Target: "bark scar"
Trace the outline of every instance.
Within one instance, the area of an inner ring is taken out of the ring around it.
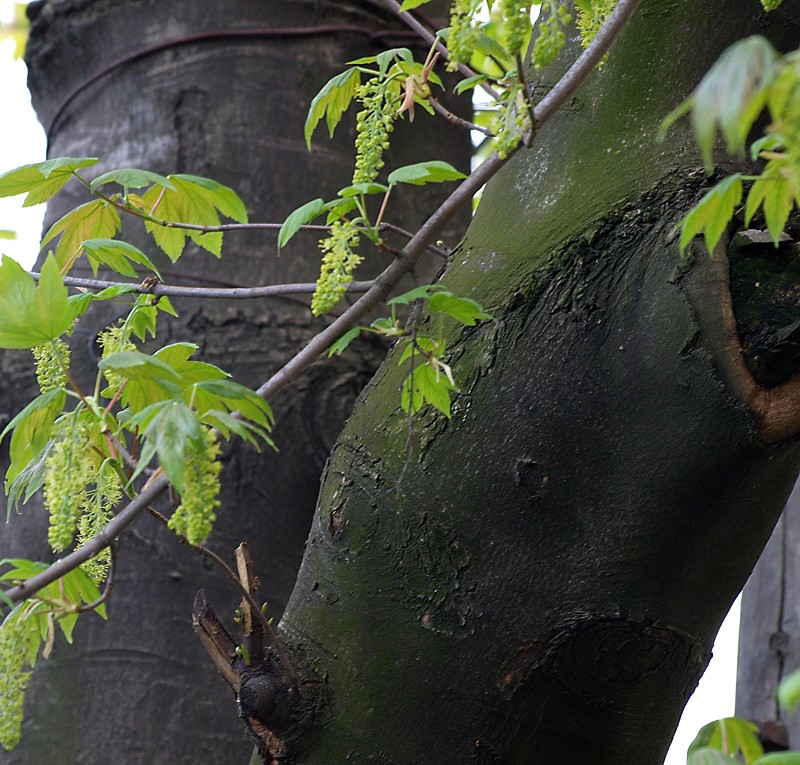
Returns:
[[[800,432],[800,369],[775,387],[767,388],[756,381],[747,366],[739,337],[730,287],[730,272],[727,250],[730,239],[726,234],[716,247],[712,255],[695,251],[696,259],[691,272],[699,278],[687,280],[686,293],[701,331],[709,342],[707,347],[718,350],[714,353],[714,361],[718,374],[729,391],[752,412],[756,420],[758,437],[765,443],[772,444],[791,438]]]

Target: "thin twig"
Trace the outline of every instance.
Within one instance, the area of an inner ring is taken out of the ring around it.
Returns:
[[[430,242],[461,206],[470,202],[474,194],[507,162],[493,153],[454,191],[430,217],[403,249],[402,256],[394,261],[376,280],[372,287],[336,320],[310,340],[308,344],[257,390],[267,400],[287,386],[336,340],[358,323],[363,316],[385,298],[403,275],[412,268]],[[85,544],[24,583],[8,590],[3,600],[18,603],[80,565],[108,545],[170,485],[164,476],[155,480],[135,498],[100,532]],[[621,0],[590,45],[535,108],[534,113],[537,125],[541,126],[569,99],[607,52],[639,5],[641,0]]]
[[[129,285],[135,288],[131,294],[151,294],[155,296],[178,296],[199,298],[242,299],[273,297],[295,294],[312,294],[316,288],[316,283],[295,283],[293,284],[271,285],[248,288],[207,288],[176,286],[157,284],[151,287],[139,285]],[[74,277],[62,277],[66,286],[90,290],[101,290],[126,283]],[[358,293],[366,292],[372,285],[372,281],[351,282],[345,289],[347,292]],[[37,282],[41,274],[34,272],[31,275]]]
[[[494,137],[494,133],[487,128],[478,125],[455,114],[450,111],[433,96],[429,96],[427,100],[431,105],[435,111],[452,123],[458,126],[471,130],[477,131],[489,137]]]
[[[450,53],[444,45],[410,13],[401,10],[401,4],[395,0],[383,0],[384,4],[398,15],[402,22],[418,34],[424,41],[430,45],[436,44],[436,49],[445,59],[450,60]],[[476,72],[464,64],[458,64],[458,70],[466,77],[471,77],[478,76]],[[495,100],[499,100],[500,96],[488,83],[481,83],[481,87]]]
[[[410,240],[413,238],[414,234],[391,223],[382,222],[378,228],[378,232],[382,233],[385,231],[389,231]],[[429,244],[427,249],[434,254],[445,259],[449,256],[451,250],[445,247],[441,241],[434,244]]]

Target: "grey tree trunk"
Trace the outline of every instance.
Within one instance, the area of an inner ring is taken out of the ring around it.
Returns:
[[[291,210],[315,196],[333,196],[352,174],[352,125],[342,124],[334,142],[320,141],[310,154],[303,141],[303,124],[309,103],[319,88],[349,60],[398,44],[420,46],[374,2],[307,0],[157,2],[153,0],[52,0],[32,4],[33,23],[28,58],[34,104],[49,133],[49,156],[99,156],[98,171],[127,166],[208,176],[234,187],[243,196],[253,221],[282,221]],[[121,539],[116,589],[106,625],[94,616],[80,620],[73,648],[58,646],[52,659],[38,665],[28,698],[22,744],[13,752],[0,754],[2,763],[124,764],[245,763],[251,750],[228,691],[191,630],[191,605],[201,586],[223,613],[232,613],[240,598],[218,571],[169,536],[152,519],[144,518]],[[275,400],[277,454],[236,447],[226,450],[221,517],[208,545],[232,562],[233,549],[248,540],[271,614],[279,618],[294,583],[317,494],[320,471],[356,395],[384,355],[386,346],[367,340],[340,359],[315,366],[293,389]],[[311,316],[306,301],[285,298],[271,301],[176,303],[181,319],[167,322],[159,334],[162,341],[193,340],[202,358],[232,372],[236,381],[257,387],[325,323]],[[164,265],[168,284],[232,286],[315,280],[320,264],[315,238],[302,235],[277,258],[275,236],[250,232],[227,236],[221,261],[194,247],[177,266]],[[470,157],[469,137],[443,122],[422,116],[413,135],[400,130],[395,165],[421,160],[419,145],[437,146],[436,155],[464,168]],[[0,554],[49,560],[42,504],[33,503],[3,529]],[[4,375],[0,411],[8,419],[36,394],[28,354],[6,353],[1,356]],[[98,351],[94,337],[116,310],[113,306],[86,316],[75,333],[72,355],[81,380],[92,379]],[[436,207],[438,193],[420,196],[394,222],[413,229]],[[57,198],[48,210],[48,225],[83,199],[79,189]],[[124,236],[153,255],[155,247],[133,224]],[[429,278],[442,264],[431,260],[419,278]],[[446,236],[456,241],[461,220]],[[380,269],[373,258],[364,277]]]

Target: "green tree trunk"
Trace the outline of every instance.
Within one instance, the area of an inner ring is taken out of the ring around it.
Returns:
[[[680,125],[661,144],[654,139],[662,118],[684,98],[727,45],[750,33],[768,34],[781,49],[794,48],[798,39],[798,3],[789,2],[767,19],[753,0],[697,3],[648,0],[604,66],[522,154],[487,188],[471,228],[452,258],[442,284],[487,306],[496,321],[450,334],[450,358],[460,389],[451,420],[431,413],[413,422],[409,457],[408,422],[397,406],[401,371],[391,356],[365,391],[331,455],[300,574],[280,628],[301,676],[305,711],[313,708],[315,725],[285,733],[290,762],[308,764],[359,763],[449,765],[453,763],[661,764],[681,712],[708,661],[715,632],[762,550],[794,482],[798,467],[796,377],[765,389],[747,370],[736,334],[725,249],[710,258],[698,249],[681,262],[672,226],[702,191],[703,174],[688,126]]]
[[[237,189],[247,204],[251,220],[281,222],[291,210],[317,196],[332,196],[352,175],[352,121],[343,123],[333,143],[320,140],[310,154],[303,141],[303,124],[310,101],[321,86],[349,60],[396,45],[409,45],[424,57],[425,50],[375,2],[204,0],[165,3],[152,0],[50,0],[30,6],[34,19],[28,55],[32,93],[41,120],[49,129],[49,156],[99,156],[98,172],[117,167],[140,167],[163,173],[184,172],[211,177]],[[12,753],[0,753],[1,763],[106,764],[245,763],[251,749],[227,690],[191,629],[191,605],[201,586],[224,615],[232,613],[240,598],[218,570],[174,540],[150,518],[143,518],[120,542],[119,563],[108,625],[91,616],[80,621],[72,649],[58,644],[52,659],[38,664],[28,697],[22,744]],[[282,451],[257,454],[250,448],[227,448],[218,526],[207,544],[232,563],[233,549],[248,540],[271,614],[279,618],[295,580],[326,457],[357,394],[387,350],[369,339],[341,358],[315,366],[294,388],[272,402],[278,419],[274,436]],[[306,299],[283,298],[278,300],[175,302],[181,319],[164,323],[159,340],[197,342],[202,359],[231,371],[236,381],[257,387],[326,323],[311,316]],[[321,259],[314,235],[301,235],[277,257],[275,233],[227,234],[221,261],[194,247],[175,267],[161,261],[168,284],[205,286],[240,286],[315,280]],[[469,137],[450,125],[421,116],[413,134],[398,131],[397,165],[420,160],[420,137],[446,159],[466,169],[470,153]],[[53,559],[46,545],[46,516],[35,501],[3,530],[0,555]],[[9,418],[36,394],[29,354],[4,353],[0,411]],[[73,357],[81,381],[92,380],[98,354],[95,335],[118,309],[113,306],[87,315],[73,337]],[[406,207],[396,223],[413,230],[437,205],[438,193],[417,197],[419,208]],[[48,225],[84,199],[79,188],[56,199],[48,211]],[[124,235],[153,256],[155,247],[133,224]],[[420,278],[430,278],[442,265],[434,260],[421,267]],[[464,217],[445,236],[456,242],[465,222]],[[380,270],[372,260],[358,279]]]

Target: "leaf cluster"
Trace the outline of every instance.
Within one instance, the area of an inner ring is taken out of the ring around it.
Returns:
[[[443,359],[446,353],[446,342],[444,336],[444,318],[449,317],[464,326],[474,326],[480,321],[492,319],[475,300],[458,296],[438,285],[424,285],[388,300],[392,310],[391,316],[375,320],[369,327],[354,327],[329,348],[328,355],[340,354],[365,330],[388,338],[397,339],[400,351],[398,365],[408,365],[409,369],[401,385],[401,408],[412,416],[429,404],[449,418],[451,414],[451,395],[457,388],[451,368]],[[396,306],[413,304],[419,301],[426,301],[428,314],[438,320],[438,331],[435,335],[419,332],[414,321],[408,326],[403,326],[396,314]]]
[[[244,204],[233,190],[213,180],[191,175],[179,174],[166,177],[150,171],[131,168],[116,169],[102,174],[87,182],[79,171],[97,164],[97,158],[75,158],[63,157],[17,168],[0,176],[0,198],[25,194],[24,207],[48,201],[72,179],[82,182],[96,198],[70,211],[51,226],[42,240],[42,247],[56,242],[55,260],[63,274],[67,274],[84,252],[94,273],[102,266],[128,277],[138,276],[133,264],[145,267],[158,277],[158,271],[150,258],[134,245],[114,239],[121,229],[121,212],[141,219],[157,245],[174,263],[183,253],[188,240],[220,257],[223,233],[217,229],[221,223],[220,215],[245,224],[249,218]],[[107,192],[111,184],[122,188],[120,192]]]
[[[715,165],[713,152],[717,135],[721,137],[729,154],[744,158],[748,139],[762,113],[767,110],[771,121],[764,135],[750,144],[750,158],[763,164],[762,173],[752,176],[736,173],[722,180],[703,197],[678,225],[681,231],[680,245],[682,253],[696,236],[703,234],[709,252],[714,249],[737,212],[745,195],[745,183],[749,186],[743,212],[745,227],[762,214],[773,244],[777,247],[792,212],[800,203],[800,130],[797,126],[800,115],[800,51],[781,56],[763,36],[752,36],[737,43],[726,50],[696,88],[693,94],[666,118],[662,126],[662,134],[685,114],[690,114],[695,137],[708,173],[713,172]]]

